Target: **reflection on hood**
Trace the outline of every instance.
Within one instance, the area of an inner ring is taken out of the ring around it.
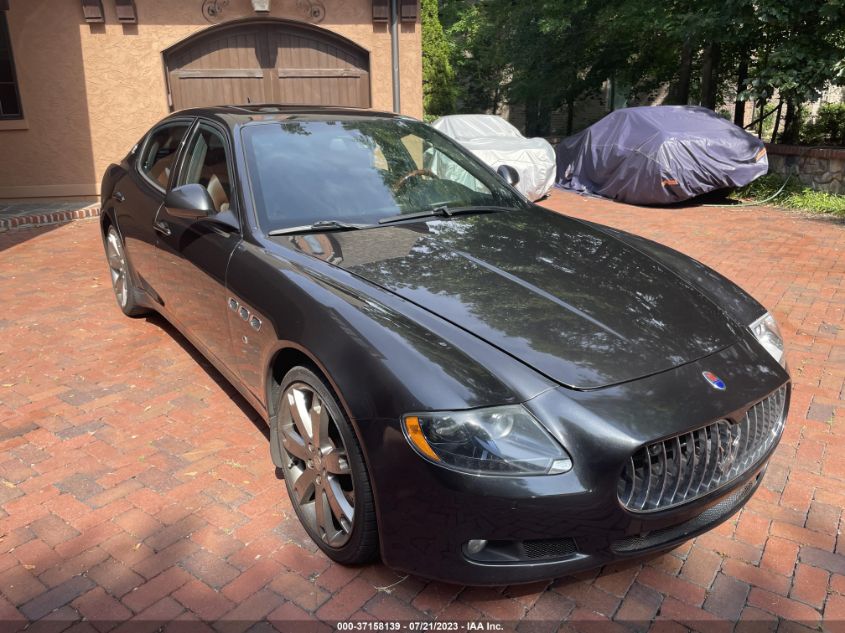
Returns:
[[[735,339],[724,316],[707,298],[653,260],[617,240],[572,219],[537,209],[465,217],[375,229],[292,238],[299,249],[339,266],[413,302],[494,345],[562,384],[577,388],[590,389],[623,382],[685,364],[730,346]]]

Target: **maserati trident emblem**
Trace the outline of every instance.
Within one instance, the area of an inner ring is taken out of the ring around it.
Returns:
[[[721,473],[729,473],[733,467],[738,455],[740,436],[738,432],[731,432],[729,429],[726,434],[721,436],[718,442],[718,449],[719,453],[717,459],[718,468]],[[726,445],[723,444],[722,436],[726,441]]]
[[[719,378],[718,376],[713,373],[705,370],[702,374],[703,376],[712,387],[718,390],[723,391],[726,389],[726,385],[724,381]]]

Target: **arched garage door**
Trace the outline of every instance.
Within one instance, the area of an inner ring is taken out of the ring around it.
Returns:
[[[282,20],[260,19],[220,25],[194,35],[165,51],[164,58],[169,86],[171,107],[176,110],[190,107],[229,104],[267,103],[328,105],[370,107],[369,53],[351,42],[317,27]]]

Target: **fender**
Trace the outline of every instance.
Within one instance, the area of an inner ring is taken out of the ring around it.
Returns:
[[[241,363],[242,378],[265,403],[269,400],[268,377],[274,358],[281,349],[293,348],[306,355],[328,377],[351,419],[358,420],[401,414],[410,410],[461,409],[524,401],[555,385],[527,366],[459,328],[401,298],[331,264],[273,243],[267,248],[244,242],[237,248],[230,261],[227,277],[228,291],[262,321],[261,331],[247,332],[245,322],[231,311],[232,340]]]

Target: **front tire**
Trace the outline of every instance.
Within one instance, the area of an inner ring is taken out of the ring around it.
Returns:
[[[116,301],[123,312],[128,316],[139,316],[147,311],[139,305],[136,299],[136,292],[133,284],[128,261],[122,239],[114,226],[110,225],[106,233],[105,245],[110,274]]]
[[[368,475],[356,436],[328,385],[310,369],[296,366],[286,374],[282,382],[275,422],[280,445],[285,484],[294,510],[310,537],[332,560],[344,564],[359,564],[369,562],[377,554],[378,540],[373,495]]]

